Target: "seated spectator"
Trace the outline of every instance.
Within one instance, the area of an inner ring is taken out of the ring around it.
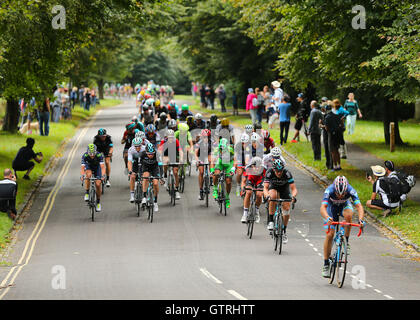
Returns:
[[[374,209],[383,210],[383,216],[386,217],[392,210],[400,206],[400,201],[399,197],[393,197],[392,193],[389,180],[386,180],[386,170],[381,166],[373,166],[371,167],[374,177],[367,175],[367,180],[373,184],[373,191],[371,196],[371,200],[368,200],[366,204],[368,208]],[[376,194],[380,194],[380,199],[376,199]]]
[[[30,181],[29,175],[35,165],[31,160],[34,159],[38,163],[42,162],[43,156],[41,152],[37,153],[33,152],[33,147],[36,141],[32,138],[27,138],[26,143],[28,144],[24,147],[20,148],[15,158],[12,163],[12,167],[15,172],[15,176],[17,177],[16,171],[27,171],[23,178]]]
[[[0,212],[6,212],[11,219],[14,220],[17,214],[16,207],[16,200],[17,188],[16,177],[13,175],[11,170],[7,168],[4,171],[4,180],[0,180]]]

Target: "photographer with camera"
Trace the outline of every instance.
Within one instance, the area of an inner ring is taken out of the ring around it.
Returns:
[[[17,214],[16,205],[16,200],[17,188],[16,177],[12,173],[11,169],[6,168],[4,171],[4,180],[0,180],[0,212],[6,212],[11,219],[14,220]]]
[[[36,153],[33,151],[33,147],[36,141],[32,138],[27,138],[26,143],[27,145],[19,149],[18,153],[12,163],[12,167],[15,173],[17,179],[17,171],[27,171],[23,178],[23,179],[30,180],[29,174],[33,169],[35,165],[33,161],[29,161],[33,159],[39,164],[43,159],[43,154],[40,152]]]

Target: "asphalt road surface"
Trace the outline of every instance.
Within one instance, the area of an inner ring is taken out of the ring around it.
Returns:
[[[182,198],[172,207],[167,193],[162,186],[159,196],[159,210],[151,224],[144,214],[138,218],[133,204],[129,203],[129,190],[122,157],[123,146],[120,142],[126,124],[135,113],[134,100],[117,107],[100,111],[96,118],[85,125],[67,145],[64,153],[57,166],[46,178],[31,208],[9,258],[10,265],[0,266],[0,298],[9,299],[233,299],[420,299],[420,263],[403,257],[392,241],[384,237],[373,227],[368,225],[363,235],[358,239],[354,228],[350,241],[352,245],[345,285],[340,289],[321,277],[323,241],[325,234],[319,212],[323,191],[310,177],[289,163],[288,167],[294,175],[299,194],[296,208],[292,213],[288,231],[289,240],[280,256],[273,251],[272,240],[266,229],[266,216],[262,214],[261,223],[255,225],[253,239],[247,239],[245,225],[240,223],[242,212],[242,201],[231,192],[231,207],[226,216],[219,215],[216,203],[212,199],[208,208],[198,198],[197,172],[192,169],[192,176],[188,178]],[[115,149],[112,165],[111,184],[102,199],[102,209],[93,223],[83,197],[83,190],[79,181],[80,157],[100,127],[104,127],[113,138]]]

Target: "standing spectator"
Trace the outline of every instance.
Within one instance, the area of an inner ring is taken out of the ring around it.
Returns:
[[[254,91],[252,88],[248,88],[248,95],[246,101],[246,111],[249,111],[251,116],[252,122],[254,124],[256,123],[257,119],[257,105],[256,103],[257,97],[254,93]]]
[[[71,106],[72,109],[74,109],[76,103],[77,97],[77,87],[73,87],[73,88],[70,94]]]
[[[233,90],[232,95],[233,114],[234,115],[239,115],[238,108],[238,100],[237,95],[235,90]]]
[[[288,135],[290,123],[290,109],[291,105],[289,96],[288,95],[284,95],[278,109],[280,121],[280,136],[281,146],[282,144],[287,142]]]
[[[191,85],[191,92],[194,99],[195,99],[196,95],[195,89],[196,85],[195,82],[192,82]]]
[[[333,103],[336,107],[337,113],[340,117],[344,118],[344,120],[343,124],[341,128],[340,146],[339,150],[340,156],[343,160],[347,158],[347,150],[344,138],[345,124],[345,118],[349,115],[349,112],[344,109],[341,105],[339,99],[335,99],[334,98]]]
[[[336,105],[332,103],[332,111],[328,113],[325,118],[325,127],[328,133],[328,144],[332,159],[333,166],[332,170],[337,171],[341,170],[341,162],[339,153],[339,149],[342,135],[342,124],[343,118],[338,115],[338,111]]]
[[[50,102],[48,97],[44,99],[44,101],[39,106],[39,116],[40,120],[39,125],[40,135],[43,136],[48,136],[49,134],[49,130],[50,110]]]
[[[208,88],[209,96],[208,94],[209,103],[211,107],[212,110],[214,110],[214,103],[216,95],[212,85],[209,85],[209,90]]]
[[[348,96],[348,100],[345,101],[344,108],[346,110],[350,113],[347,117],[347,122],[346,122],[348,134],[350,135],[354,133],[357,114],[358,114],[360,119],[362,116],[358,103],[354,98],[354,93],[349,93]]]
[[[221,110],[222,112],[226,112],[225,103],[226,96],[226,92],[222,83],[219,87],[218,93],[218,97],[220,101],[221,106]]]
[[[94,89],[92,89],[90,93],[91,93],[91,105],[94,109],[96,106],[96,90]],[[129,97],[131,97],[131,91],[129,91]],[[129,90],[133,89],[130,86]]]
[[[307,103],[305,98],[304,97],[303,93],[299,93],[297,98],[295,99],[299,102],[299,107],[296,116],[295,131],[296,129],[295,134],[292,140],[290,142],[295,143],[299,142],[295,139],[298,139],[299,141],[300,131],[303,125],[307,121],[308,117]],[[306,136],[307,132],[305,132]]]
[[[81,86],[79,90],[79,97],[80,107],[84,109],[85,109],[84,100],[84,94],[85,90],[84,85],[81,85]]]
[[[201,107],[203,108],[207,108],[206,95],[206,89],[204,84],[202,84],[200,91],[200,99]]]
[[[70,104],[71,104],[69,96],[66,93],[62,95],[62,113],[62,117],[66,120],[71,118],[71,108]]]
[[[324,96],[321,100],[321,111],[323,116],[321,120],[320,121],[320,127],[322,130],[322,137],[324,148],[324,152],[326,160],[326,165],[327,169],[333,169],[331,155],[329,148],[328,141],[328,133],[325,126],[325,118],[327,114],[327,113],[331,112],[331,106],[329,105],[328,98]]]
[[[38,163],[42,162],[43,156],[41,152],[37,153],[33,152],[33,147],[36,141],[32,138],[26,138],[26,146],[20,148],[15,158],[12,163],[12,167],[15,172],[15,176],[17,177],[16,171],[27,171],[23,178],[23,179],[30,180],[29,175],[35,165],[31,160],[34,159]]]
[[[258,87],[257,89],[256,87],[255,92],[257,96],[257,122],[261,124],[264,112],[265,112],[264,95],[263,97],[262,93]]]
[[[271,105],[271,94],[268,86],[266,84],[263,89],[263,93],[262,93],[264,100],[264,108],[266,111],[266,117],[267,123],[269,123],[269,119],[272,114],[274,113],[274,109]]]
[[[62,95],[61,91],[61,87],[56,89],[54,93],[54,100],[52,106],[52,121],[55,122],[59,122],[61,115],[61,107],[62,99],[61,95]]]
[[[4,171],[4,180],[0,181],[0,212],[6,212],[11,219],[15,220],[17,214],[16,205],[16,200],[17,188],[16,177],[12,173],[11,169],[6,168]]]
[[[90,89],[88,88],[86,88],[84,93],[85,109],[87,111],[91,110],[90,109],[91,100],[91,96]]]
[[[314,160],[319,161],[317,160],[321,160],[321,130],[319,126],[320,120],[322,120],[322,114],[320,110],[319,111],[317,103],[314,99],[310,104],[311,110],[310,117],[309,126],[308,130],[311,138],[312,147],[314,154]]]

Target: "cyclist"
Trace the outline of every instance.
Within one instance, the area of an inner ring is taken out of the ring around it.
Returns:
[[[266,130],[262,130],[262,134],[264,147],[264,154],[269,154],[271,150],[271,149],[275,147],[275,143],[273,138],[271,137],[270,136],[270,131]]]
[[[110,161],[112,157],[113,151],[113,143],[111,139],[111,136],[107,134],[106,130],[102,128],[98,129],[98,134],[94,137],[94,141],[93,142],[96,146],[98,151],[102,153],[103,154],[105,158],[106,174],[106,187],[110,187],[109,177],[110,177],[111,168]]]
[[[195,126],[194,117],[192,116],[187,116],[186,120],[186,124],[189,126],[189,130],[190,132],[194,130],[196,128]]]
[[[162,105],[160,99],[156,99],[155,102],[155,113],[158,118],[160,117],[161,113],[163,113],[167,114],[168,112],[166,106]]]
[[[195,128],[203,130],[204,129],[206,129],[206,123],[203,119],[203,116],[199,113],[197,113],[194,118],[194,120]]]
[[[286,166],[286,162],[285,160],[282,156],[281,154],[281,150],[279,147],[275,147],[273,148],[272,148],[270,153],[266,155],[264,155],[263,161],[264,165],[267,169],[267,171],[272,168],[274,160],[279,159],[281,159]]]
[[[155,126],[152,124],[148,124],[146,127],[145,131],[146,135],[146,139],[156,147],[160,142],[162,140],[159,134],[156,130]]]
[[[220,119],[219,121],[217,115],[213,114],[210,117],[209,121],[207,123],[207,128],[211,130],[211,131],[215,130],[220,123]]]
[[[354,210],[351,201],[352,201],[359,215],[359,223],[363,225],[365,224],[364,219],[364,210],[356,191],[348,182],[345,176],[337,176],[332,184],[325,189],[320,211],[321,215],[329,226],[333,222],[338,222],[341,215],[347,221],[345,222],[351,223]],[[322,269],[322,276],[328,278],[329,276],[329,259],[331,252],[334,235],[334,230],[332,227],[330,231],[326,236],[324,243],[324,265]],[[345,226],[345,236],[347,243],[347,254],[351,253],[350,252],[349,238],[351,226]]]
[[[187,104],[183,104],[181,107],[181,112],[179,112],[178,117],[179,120],[182,121],[186,121],[186,118],[189,116],[193,116],[193,114],[190,110],[189,112],[189,106]]]
[[[157,178],[153,180],[154,198],[154,212],[158,212],[158,204],[157,204],[159,189],[159,185],[158,180],[163,176],[162,163],[159,156],[156,151],[155,145],[152,143],[147,143],[145,150],[140,155],[139,159],[140,167],[140,175],[144,178],[152,176]],[[149,180],[145,179],[143,181],[143,194],[142,205],[146,204],[146,195],[149,184]],[[162,179],[160,183],[163,183]]]
[[[178,119],[178,115],[179,109],[174,100],[171,100],[168,105],[167,107],[168,111],[168,116],[169,114],[170,119],[176,120]]]
[[[216,127],[215,134],[215,140],[217,141],[222,138],[230,139],[229,143],[233,145],[235,144],[234,129],[232,125],[230,125],[230,120],[227,118],[223,118],[220,124]]]
[[[245,126],[245,133],[248,134],[251,138],[251,136],[253,132],[253,126],[250,124],[249,124]]]
[[[264,154],[264,146],[261,142],[261,138],[256,132],[252,133],[250,138],[251,144],[251,151],[252,157],[256,157],[257,156],[261,158],[263,158]]]
[[[139,172],[139,158],[141,153],[145,150],[145,146],[143,144],[143,139],[139,137],[135,137],[132,142],[132,145],[128,151],[128,168],[129,172],[128,173],[130,177],[130,185],[129,183],[130,191],[130,202],[133,203],[135,199],[134,198],[134,192],[136,176]]]
[[[168,123],[168,129],[170,129],[174,131],[174,132],[178,130],[178,128],[177,121],[174,119],[170,119]]]
[[[179,140],[175,138],[175,134],[172,129],[168,129],[167,135],[160,143],[158,150],[163,156],[163,163],[166,163],[163,167],[165,177],[167,177],[167,172],[168,164],[182,162],[183,156],[183,152]],[[175,196],[178,201],[180,199],[179,186],[179,174],[178,176],[179,167],[173,167],[173,171],[175,179]]]
[[[180,144],[184,154],[186,154],[187,165],[189,165],[190,164],[189,153],[194,151],[193,150],[193,142],[191,132],[189,132],[189,126],[185,123],[181,123],[178,125],[178,129],[175,133],[175,138],[179,140]]]
[[[138,120],[137,116],[133,116],[132,119],[131,123],[132,122],[134,122],[136,124],[135,129],[137,129],[141,131],[144,131],[144,126],[142,122],[138,121]]]
[[[156,120],[155,125],[156,129],[160,132],[164,132],[165,133],[168,128],[168,124],[169,120],[167,119],[167,115],[165,112],[161,112],[158,120]]]
[[[230,206],[230,200],[229,196],[231,189],[232,176],[235,172],[234,163],[234,149],[228,144],[228,140],[224,138],[221,138],[217,147],[213,152],[213,156],[215,161],[215,167],[211,169],[213,176],[213,196],[216,200],[218,196],[217,184],[218,186],[218,176],[221,170],[224,170],[226,174],[226,207],[229,208]]]
[[[264,195],[266,199],[278,199],[278,194],[281,199],[293,199],[293,202],[296,202],[296,197],[298,193],[293,176],[285,167],[285,163],[280,159],[273,160],[273,167],[267,171],[264,183]],[[287,243],[288,239],[286,234],[286,230],[290,215],[290,202],[283,202],[282,207],[284,227],[283,232],[284,232],[283,243]],[[274,226],[274,215],[276,207],[276,202],[269,202],[269,222],[267,228],[268,230],[272,231]]]
[[[102,188],[101,181],[104,181],[105,177],[101,172],[105,172],[105,166],[103,154],[97,151],[97,147],[93,144],[89,144],[86,152],[82,155],[81,162],[81,180],[86,179],[85,190],[86,190],[84,198],[85,201],[89,201],[90,178],[94,175],[97,180],[95,181],[96,187],[96,211],[100,212],[101,210],[100,198],[102,193]]]
[[[241,191],[245,185],[246,180],[243,176],[244,170],[246,163],[250,160],[251,156],[249,143],[250,139],[248,134],[244,133],[241,136],[240,141],[235,146],[235,159],[234,159],[236,171],[236,180],[237,184],[236,191],[236,196],[239,196]]]
[[[135,136],[135,132],[134,132],[136,125],[136,124],[132,122],[127,125],[121,141],[121,144],[125,144],[123,152],[123,156],[125,164],[125,172],[126,176],[128,174],[127,159],[128,155],[128,151],[131,146],[133,140]]]
[[[211,132],[207,129],[203,129],[200,134],[199,139],[195,145],[195,154],[196,164],[199,170],[198,179],[200,191],[199,192],[199,200],[204,200],[204,194],[203,187],[204,179],[203,177],[204,173],[204,166],[199,166],[199,164],[207,163],[211,165],[211,155],[212,147]]]
[[[260,220],[259,207],[262,201],[263,189],[263,181],[266,171],[265,167],[263,166],[263,162],[261,158],[257,156],[252,158],[245,168],[244,177],[246,177],[246,184],[245,189],[246,191],[244,199],[244,211],[241,220],[242,223],[246,223],[249,212],[250,201],[252,193],[253,188],[259,190],[256,192],[255,207],[256,210],[255,215],[255,222],[259,224]]]

